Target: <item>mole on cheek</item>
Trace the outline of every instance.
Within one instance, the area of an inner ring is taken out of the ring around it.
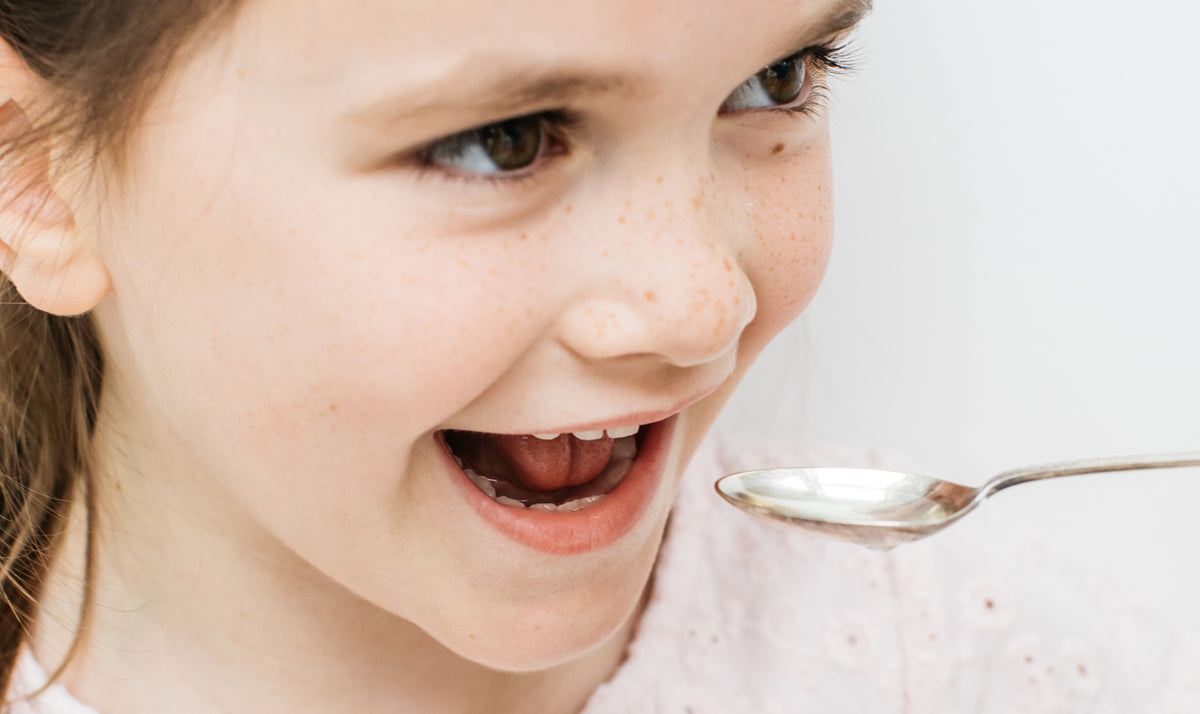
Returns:
[[[786,148],[784,143],[777,143],[772,149],[772,154],[778,154],[782,152]]]

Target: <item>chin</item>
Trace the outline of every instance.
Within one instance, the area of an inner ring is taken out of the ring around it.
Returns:
[[[531,593],[516,587],[506,602],[496,603],[494,597],[473,619],[474,627],[449,627],[434,636],[459,656],[490,669],[513,673],[534,673],[570,663],[615,640],[639,614],[655,562],[666,515],[654,528],[654,535],[631,561],[613,569],[603,578],[595,578],[596,567],[585,581],[568,588],[561,587],[553,592]]]

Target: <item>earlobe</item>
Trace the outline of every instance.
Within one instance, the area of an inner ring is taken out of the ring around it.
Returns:
[[[0,267],[28,303],[45,312],[62,315],[81,314],[93,308],[110,289],[109,277],[97,246],[80,234],[69,206],[51,184],[48,155],[35,147],[16,147],[28,136],[31,126],[23,111],[14,99],[0,105]]]

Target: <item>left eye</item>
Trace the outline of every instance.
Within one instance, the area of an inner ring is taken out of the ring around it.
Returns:
[[[750,109],[788,106],[804,99],[811,85],[807,80],[806,54],[801,52],[767,66],[741,85],[730,94],[721,107],[721,113],[727,113]]]

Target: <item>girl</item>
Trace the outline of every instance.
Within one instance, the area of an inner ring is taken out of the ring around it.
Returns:
[[[80,3],[12,0],[0,8],[3,166],[0,217],[6,295],[3,301],[3,678],[12,712],[412,712],[795,711],[800,705],[838,712],[916,706],[946,687],[945,622],[872,630],[900,605],[918,613],[907,583],[929,580],[917,561],[858,558],[761,531],[732,513],[709,514],[706,472],[734,465],[706,445],[681,495],[682,473],[721,406],[762,347],[813,297],[830,249],[829,150],[821,93],[847,35],[868,8],[862,0],[609,1],[173,0]]]
[[[393,0],[8,4],[5,8],[5,272],[23,300],[6,299],[6,390],[7,664],[24,648],[82,701],[103,712],[224,711],[576,711],[618,665],[628,644],[684,464],[754,355],[812,296],[829,252],[829,159],[819,91],[837,46],[865,8],[858,1],[728,2],[698,12],[690,3],[398,3]]]

